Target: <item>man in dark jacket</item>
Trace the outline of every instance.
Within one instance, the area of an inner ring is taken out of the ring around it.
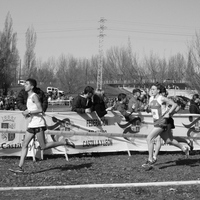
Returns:
[[[92,96],[94,95],[94,88],[90,86],[87,86],[84,90],[83,94],[79,95],[75,97],[72,103],[72,111],[74,111],[78,113],[91,113],[93,108]]]
[[[22,89],[19,93],[17,97],[16,104],[17,102],[17,106],[19,110],[23,110],[23,111],[27,109],[26,102],[27,104],[28,93],[24,90],[26,89]],[[36,94],[38,94],[39,98],[39,99],[41,102],[42,108],[45,113],[48,107],[48,101],[47,97],[43,91],[39,88],[36,88]]]
[[[96,90],[93,96],[93,107],[92,111],[96,111],[96,112],[99,117],[100,118],[105,117],[103,116],[107,114],[106,105],[104,99],[105,98],[104,91],[102,90]]]
[[[198,94],[194,94],[190,102],[190,105],[189,109],[190,113],[199,114],[200,114],[200,107],[199,109],[200,102],[199,95]]]

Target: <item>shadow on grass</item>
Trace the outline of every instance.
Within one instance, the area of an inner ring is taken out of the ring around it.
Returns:
[[[48,171],[55,170],[65,171],[70,170],[79,170],[85,168],[90,168],[92,165],[92,163],[85,163],[87,164],[73,165],[68,165],[55,167],[43,169],[38,171],[32,172],[29,174],[36,174]]]
[[[166,165],[159,167],[159,169],[164,169],[169,167],[178,166],[184,166],[184,165],[186,166],[195,167],[200,165],[200,159],[178,159],[180,160],[176,160],[163,163],[161,163]]]

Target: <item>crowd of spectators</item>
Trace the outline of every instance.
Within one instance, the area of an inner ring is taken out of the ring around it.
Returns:
[[[104,107],[103,111],[107,111],[107,109],[111,107],[115,110],[122,112],[122,115],[130,115],[131,113],[138,112],[146,112],[148,107],[149,101],[151,94],[143,89],[138,88],[134,88],[131,94],[120,93],[120,94],[115,97],[108,97],[104,95],[103,96],[103,100],[101,96],[101,98],[105,105],[105,109]],[[182,110],[187,110],[191,113],[198,113],[190,110],[192,106],[196,108],[197,111],[197,107],[200,114],[200,98],[195,99],[193,98],[192,100],[186,97],[182,96],[168,96],[168,92],[167,94],[166,94],[170,100],[171,99],[180,106],[182,111],[180,111],[185,113],[186,112]],[[89,107],[88,103],[88,99],[87,94],[86,90],[85,93],[78,95],[79,98],[76,97],[74,101],[72,103],[72,111],[76,111],[77,113],[80,108],[84,108],[82,113],[87,111]],[[96,105],[103,107],[101,102],[102,101],[98,100],[100,97],[93,88],[92,94],[91,101]],[[97,112],[98,115],[99,109],[96,108],[98,107],[93,105],[90,109]],[[193,105],[193,104],[194,99],[198,105]],[[84,99],[84,101],[77,101],[81,99]],[[99,115],[100,119],[102,117],[100,113]],[[99,96],[99,98],[96,97]],[[128,114],[125,113],[128,112]]]
[[[60,93],[56,91],[52,91],[54,92],[49,92],[47,93],[48,99],[48,101],[59,100],[65,100],[66,97],[65,97],[64,93]]]
[[[6,95],[4,95],[0,94],[0,109],[3,110],[15,110],[17,107],[16,103],[18,94],[11,91]],[[72,96],[66,95],[63,93],[59,93],[56,91],[54,92],[50,92],[46,93],[46,94],[48,101],[48,102],[53,101],[61,101],[65,102],[65,100],[68,101],[72,102],[74,98]],[[191,113],[195,113],[199,114],[200,112],[200,99],[198,94],[195,94],[190,101],[188,101],[189,108],[189,112]],[[142,90],[140,90],[140,94],[138,98],[138,100],[144,107],[148,104],[148,100],[150,96]],[[110,107],[114,105],[117,101],[117,95],[116,97],[114,96],[111,97],[107,96],[104,95],[104,99],[105,105],[106,107]],[[176,99],[178,98],[178,100],[182,102],[182,105],[186,105],[185,98],[176,97]],[[130,100],[134,97],[131,96],[135,94],[131,94],[127,96],[128,100]],[[71,103],[69,104],[65,104],[64,102],[64,105],[71,105]]]
[[[16,95],[13,94],[12,96],[10,93],[7,95],[0,95],[0,110],[15,110],[16,108]]]

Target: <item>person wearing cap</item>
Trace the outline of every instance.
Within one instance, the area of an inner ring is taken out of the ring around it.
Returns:
[[[133,112],[139,112],[144,110],[144,106],[145,107],[139,99],[141,95],[141,92],[143,92],[139,89],[133,89],[132,93],[133,95],[129,101],[128,106],[128,111],[132,113]]]

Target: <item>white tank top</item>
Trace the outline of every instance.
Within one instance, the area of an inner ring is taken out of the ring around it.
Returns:
[[[38,113],[36,114],[31,114],[30,119],[28,126],[28,128],[33,128],[42,127],[46,126],[45,120],[43,116],[43,113]],[[38,95],[35,93],[33,93],[28,97],[27,102],[27,107],[29,111],[33,111],[37,110],[37,105],[33,101],[32,99],[34,95]]]
[[[162,117],[162,116],[166,111],[166,106],[167,105],[163,104],[162,100],[162,96],[160,95],[156,98],[155,98],[152,96],[150,97],[149,102],[150,107],[152,114],[154,122],[155,121],[156,121]]]

